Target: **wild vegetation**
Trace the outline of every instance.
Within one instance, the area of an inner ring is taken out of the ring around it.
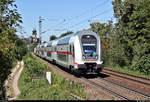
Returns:
[[[22,21],[20,20],[21,18],[19,12],[18,14],[16,8],[18,7],[14,4],[14,0],[0,0],[0,65],[0,94],[2,94],[4,80],[5,80],[10,72],[10,68],[12,68],[16,60],[21,60],[22,56],[24,56],[27,50],[26,49],[26,44],[15,34],[17,30],[16,29]],[[1,96],[0,98],[1,100]]]
[[[73,33],[72,31],[68,31],[65,33],[61,34],[59,38],[66,36]]]
[[[50,41],[57,39],[58,38],[54,35],[51,35],[50,37]]]
[[[58,37],[54,36],[56,35],[51,35],[50,37],[50,41],[55,40],[55,39],[63,37],[73,33],[72,31],[68,31],[64,33],[63,33]]]
[[[118,21],[113,24],[111,20],[107,23],[103,23],[97,22],[91,24],[91,28],[90,29],[97,33],[101,35],[103,47],[103,56],[105,65],[113,67],[115,66],[126,67],[131,70],[138,71],[145,74],[150,75],[150,12],[150,5],[150,1],[148,0],[115,0],[111,3],[113,4],[114,14],[117,20]]]
[[[19,88],[21,89],[21,93],[18,99],[21,100],[57,100],[75,100],[76,98],[70,95],[72,94],[76,95],[82,98],[86,99],[88,98],[84,91],[84,87],[79,84],[75,83],[72,81],[68,81],[63,77],[55,72],[54,72],[47,68],[49,67],[45,64],[44,64],[29,54],[28,55],[24,57],[24,62],[25,64],[23,72],[19,80]],[[52,72],[52,83],[51,86],[48,82],[45,77],[45,73],[46,71],[50,71]],[[32,81],[32,79],[36,78],[37,77],[41,77],[41,79],[39,80]]]

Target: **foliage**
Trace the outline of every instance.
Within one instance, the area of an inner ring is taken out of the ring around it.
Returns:
[[[22,57],[26,55],[24,54],[26,54],[28,50],[27,49],[27,45],[22,39],[18,38],[16,38],[15,42],[16,50],[15,51],[16,55],[16,59],[21,60],[22,60]]]
[[[25,60],[24,61],[26,70],[24,70],[24,76],[25,76],[23,80],[26,82],[30,82],[31,81],[33,77],[37,77],[39,75],[43,75],[44,74],[44,70],[46,67],[46,65],[45,64],[41,64],[40,61],[36,60],[35,58],[29,57],[28,58],[29,54],[25,59],[24,57]]]
[[[35,47],[38,45],[38,42],[34,42],[33,44],[32,42],[31,51],[33,52]],[[44,43],[44,42],[43,41],[43,43]]]
[[[104,23],[96,22],[90,24],[91,28],[89,29],[100,35],[101,38],[108,38],[112,36],[113,34],[113,26],[112,22],[113,24],[112,20],[109,20],[108,23]]]
[[[16,27],[19,26],[19,23],[23,22],[19,19],[21,19],[20,15],[17,11],[16,8],[18,7],[14,4],[14,0],[0,0],[0,37],[0,60],[1,58],[0,63],[1,63],[0,68],[0,89],[2,89],[4,81],[7,77],[10,72],[10,67],[11,69],[13,65],[13,61],[17,59],[21,59],[21,58],[26,52],[26,46],[24,42],[19,38],[18,37],[15,33],[16,33]]]
[[[67,31],[67,32],[60,35],[60,37],[58,37],[59,38],[66,36],[73,33],[72,31]],[[56,35],[55,37],[55,35],[51,35],[50,37],[50,41],[57,39]]]
[[[125,54],[130,63],[129,63],[131,67],[130,68],[138,70],[147,74],[149,74],[150,72],[149,68],[150,64],[150,63],[147,57],[149,57],[150,55],[150,43],[149,45],[150,39],[150,18],[149,20],[150,13],[149,15],[150,9],[150,1],[148,0],[123,0],[125,1],[119,0],[115,0],[113,3],[114,8],[115,16],[118,20],[118,34],[119,38],[124,50],[125,50]]]
[[[52,72],[52,83],[53,84],[49,85],[47,80],[45,78],[41,80],[37,80],[33,82],[32,83],[32,78],[36,76],[39,76],[39,74],[44,74],[45,76],[45,70],[47,70],[47,65],[46,65],[42,63],[38,60],[35,58],[30,55],[32,54],[28,54],[24,59],[25,64],[23,72],[19,80],[19,88],[21,89],[21,93],[18,99],[21,100],[56,100],[71,100],[75,99],[74,97],[70,96],[70,93],[72,93],[81,97],[87,99],[87,97],[85,93],[84,94],[84,90],[83,86],[80,85],[75,83],[72,81],[68,81],[64,78],[56,73]]]
[[[73,33],[72,31],[68,31],[65,33],[61,34],[59,38],[66,36]]]
[[[108,46],[106,50],[105,51],[104,53],[103,51],[104,57],[105,65],[116,66],[122,66],[122,67],[128,64],[128,61],[125,55],[125,52],[122,46],[119,41],[119,38],[115,36],[116,37],[112,37],[107,44],[109,44],[106,46]]]
[[[51,35],[50,37],[50,41],[57,39],[58,38],[54,35]]]
[[[144,73],[148,75],[150,75],[150,53],[148,56],[147,54],[139,58],[138,57],[140,56],[134,56],[132,66],[133,69],[134,67],[134,70],[139,70],[139,71]]]

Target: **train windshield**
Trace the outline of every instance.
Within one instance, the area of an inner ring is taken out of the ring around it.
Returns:
[[[82,41],[83,50],[84,54],[90,54],[88,53],[96,54],[96,50],[97,42],[96,38],[92,35],[84,35],[83,37],[82,35],[81,43]]]

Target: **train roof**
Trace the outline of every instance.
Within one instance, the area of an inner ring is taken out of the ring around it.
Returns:
[[[90,34],[94,35],[92,34],[96,35],[94,34],[98,35],[94,32],[89,30],[81,30],[83,31],[79,31],[75,33],[68,35],[59,39],[58,38],[58,43],[57,44],[59,45],[64,44],[68,44],[71,38],[77,35]]]
[[[96,34],[98,36],[96,33],[90,30],[81,30],[83,31],[79,31],[75,33],[71,34],[68,35],[58,39],[47,42],[46,45],[47,47],[51,47],[53,45],[57,45],[68,44],[71,38],[77,35],[77,36],[80,35],[80,36],[84,34],[93,34],[91,35],[95,34],[94,35]],[[44,45],[46,44],[42,44],[40,45]]]

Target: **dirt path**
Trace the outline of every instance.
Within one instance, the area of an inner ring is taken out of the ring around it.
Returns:
[[[19,67],[17,67],[12,71],[15,71],[11,73],[14,75],[11,75],[12,79],[12,83],[10,83],[10,85],[12,88],[12,89],[13,93],[12,91],[13,95],[12,98],[7,99],[10,100],[15,100],[20,93],[20,91],[18,87],[18,81],[20,76],[23,69],[24,64],[22,60],[21,62],[18,63]]]

